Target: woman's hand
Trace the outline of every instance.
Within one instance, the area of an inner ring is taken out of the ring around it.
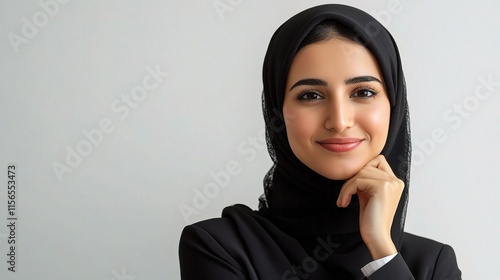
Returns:
[[[396,253],[397,250],[391,238],[391,228],[394,216],[402,193],[404,188],[404,182],[395,176],[392,170],[383,155],[379,155],[368,163],[353,177],[346,181],[341,190],[337,202],[337,206],[342,207],[348,206],[351,200],[352,194],[358,194],[360,206],[360,229],[361,235],[371,254],[374,260]]]

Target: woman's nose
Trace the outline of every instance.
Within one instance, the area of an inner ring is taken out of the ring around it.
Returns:
[[[342,98],[332,98],[332,99],[326,109],[327,110],[326,114],[325,129],[332,130],[338,133],[344,132],[348,128],[352,127],[354,123],[353,109],[347,100]]]

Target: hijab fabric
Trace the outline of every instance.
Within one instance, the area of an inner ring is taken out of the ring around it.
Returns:
[[[408,197],[411,149],[410,126],[405,84],[399,52],[395,42],[391,35],[378,21],[368,14],[358,9],[344,5],[328,4],[308,9],[294,16],[279,27],[272,37],[267,50],[263,67],[263,90],[262,101],[266,130],[268,151],[274,163],[264,179],[264,193],[260,198],[259,209],[260,213],[289,235],[300,241],[306,250],[313,247],[315,238],[319,237],[330,238],[342,244],[338,249],[337,254],[348,253],[357,247],[364,246],[359,230],[359,203],[356,194],[347,208],[337,208],[336,202],[341,188],[345,181],[332,180],[318,174],[303,164],[293,153],[288,141],[282,111],[287,78],[291,63],[302,41],[315,26],[324,21],[333,20],[355,32],[365,47],[374,55],[381,71],[391,106],[390,124],[388,137],[382,152],[397,177],[404,181],[405,185],[392,225],[391,236],[399,251],[401,244],[401,237],[404,227]]]

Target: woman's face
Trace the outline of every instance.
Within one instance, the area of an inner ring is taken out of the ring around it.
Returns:
[[[293,152],[301,162],[319,174],[330,179],[339,180],[351,178],[370,160],[379,155],[385,144],[388,132],[390,116],[390,105],[381,74],[375,59],[365,47],[343,39],[330,39],[330,40],[308,45],[299,51],[294,58],[288,75],[283,110],[288,140]]]

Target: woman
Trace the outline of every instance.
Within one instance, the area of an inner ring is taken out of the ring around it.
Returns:
[[[404,78],[397,46],[388,31],[372,17],[357,9],[342,5],[322,5],[299,13],[283,24],[273,35],[265,57],[263,73],[263,107],[269,151],[274,164],[264,179],[265,194],[261,197],[258,212],[240,204],[225,208],[221,218],[200,222],[185,228],[180,243],[181,279],[461,279],[454,252],[450,246],[403,232],[408,198],[411,148],[408,110]]]

